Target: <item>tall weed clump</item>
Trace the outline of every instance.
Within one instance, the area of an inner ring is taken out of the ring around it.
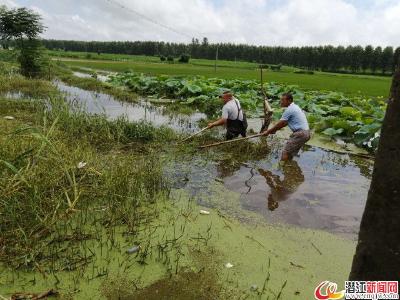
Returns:
[[[19,106],[18,102],[3,106],[2,113],[11,112],[22,115],[24,110],[28,110],[29,121],[25,120],[17,114],[15,122],[0,119],[0,261],[7,262],[17,267],[32,267],[39,262],[48,260],[48,245],[55,236],[65,235],[67,230],[60,232],[61,224],[74,222],[83,232],[89,224],[86,218],[78,217],[84,215],[97,216],[103,226],[125,225],[133,232],[141,218],[141,212],[144,207],[168,196],[169,186],[163,175],[162,164],[156,151],[153,151],[150,144],[145,157],[134,151],[120,151],[120,146],[129,143],[157,142],[164,133],[164,138],[172,136],[170,131],[162,128],[155,128],[148,124],[129,123],[123,120],[107,121],[104,116],[90,116],[82,112],[71,112],[63,102],[54,99],[49,102],[29,102]],[[100,145],[104,151],[98,151]]]

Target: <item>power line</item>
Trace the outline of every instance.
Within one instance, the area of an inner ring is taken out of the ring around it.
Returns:
[[[188,34],[181,32],[167,25],[161,23],[148,17],[137,11],[131,8],[125,6],[114,0],[105,0],[108,1],[110,3],[123,9],[131,12],[145,20],[149,22],[159,26],[163,28],[171,31],[179,35],[185,36],[186,37],[190,39],[194,37],[193,36],[189,36]]]

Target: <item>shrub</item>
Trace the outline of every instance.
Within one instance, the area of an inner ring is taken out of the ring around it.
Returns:
[[[275,71],[279,71],[281,69],[282,65],[280,64],[276,65],[270,65],[270,69]]]
[[[189,63],[190,57],[190,55],[186,54],[181,54],[181,55],[178,61],[181,63]]]
[[[170,62],[174,62],[174,57],[170,55],[167,57],[167,61]]]
[[[161,55],[160,58],[161,61],[165,61],[166,59],[167,58],[163,55]]]
[[[298,70],[294,71],[294,73],[299,74],[306,74],[313,75],[314,73],[314,71],[310,70],[306,70],[300,69],[302,70]]]

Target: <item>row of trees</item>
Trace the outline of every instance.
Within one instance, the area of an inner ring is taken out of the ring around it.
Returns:
[[[341,46],[295,47],[273,47],[226,43],[210,44],[205,37],[201,42],[194,38],[190,44],[147,41],[123,42],[125,41],[101,42],[95,41],[91,42],[54,40],[43,40],[44,45],[50,49],[62,49],[68,51],[102,52],[106,53],[159,56],[178,55],[182,53],[187,53],[193,58],[214,59],[218,48],[218,59],[248,61],[266,64],[283,64],[313,70],[318,70],[338,72],[356,72],[392,74],[400,58],[400,47],[394,49],[393,47],[353,46],[345,47]]]

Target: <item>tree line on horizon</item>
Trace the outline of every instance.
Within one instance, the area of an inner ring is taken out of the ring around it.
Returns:
[[[108,42],[98,41],[48,40],[43,40],[44,46],[51,50],[57,50],[102,53],[157,56],[178,56],[186,52],[193,58],[206,59],[215,59],[218,47],[218,58],[224,60],[253,62],[263,64],[281,64],[311,70],[337,72],[386,74],[391,75],[400,61],[400,47],[394,48],[390,46],[385,47],[361,46],[313,46],[293,47],[271,46],[259,46],[242,44],[224,43],[213,44],[208,42],[207,37],[200,41],[194,38],[190,44],[152,41],[112,41]]]

